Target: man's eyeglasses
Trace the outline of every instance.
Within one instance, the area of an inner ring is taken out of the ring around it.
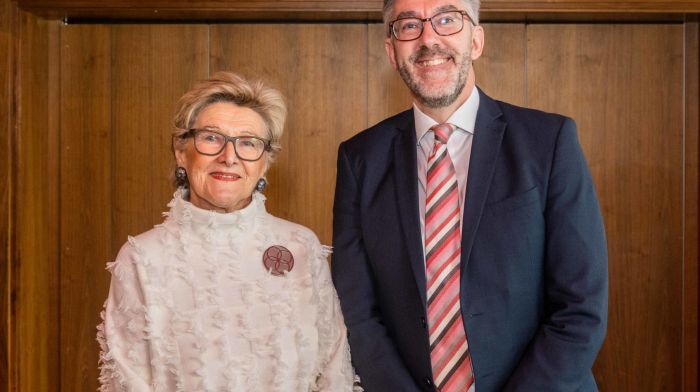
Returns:
[[[432,27],[437,34],[441,36],[448,36],[461,32],[464,26],[464,15],[473,25],[473,22],[466,11],[451,11],[441,12],[428,18],[406,17],[397,19],[390,23],[390,29],[395,38],[400,41],[409,41],[418,39],[422,34],[424,27],[424,22],[430,21]]]
[[[270,142],[261,138],[254,136],[237,136],[231,137],[215,131],[207,129],[191,129],[181,137],[185,138],[192,136],[194,140],[194,145],[197,152],[203,155],[211,156],[215,156],[221,153],[229,141],[233,143],[235,153],[238,158],[245,161],[256,161],[260,159],[265,151],[271,151],[271,147]]]

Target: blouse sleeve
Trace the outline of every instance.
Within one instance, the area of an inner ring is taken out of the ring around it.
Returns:
[[[116,262],[108,263],[107,268],[112,275],[109,293],[101,314],[103,322],[98,326],[97,339],[100,345],[100,391],[150,391],[150,360],[149,349],[146,338],[146,321],[143,291],[140,286],[137,265],[134,261],[135,254],[132,245],[128,243],[122,247]]]
[[[319,295],[319,303],[317,320],[319,333],[320,372],[316,384],[319,391],[360,391],[364,390],[359,386],[359,379],[352,368],[347,333],[339,303],[338,297],[332,282],[327,257],[331,252],[331,248],[319,244],[316,238],[313,265],[313,276]]]

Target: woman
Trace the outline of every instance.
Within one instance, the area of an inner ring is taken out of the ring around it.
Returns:
[[[353,377],[345,328],[326,260],[329,251],[308,228],[268,215],[264,205],[265,174],[278,151],[287,109],[280,93],[259,82],[251,83],[234,74],[222,72],[199,84],[181,98],[175,118],[173,149],[176,161],[175,180],[177,188],[163,224],[128,240],[114,262],[107,265],[113,277],[98,333],[100,345],[101,391],[353,391]]]

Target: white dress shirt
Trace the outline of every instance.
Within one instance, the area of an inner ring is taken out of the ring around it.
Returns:
[[[449,118],[446,122],[455,125],[455,130],[447,142],[447,149],[456,171],[459,192],[460,222],[464,212],[464,204],[466,193],[467,181],[476,117],[479,105],[479,95],[477,89],[473,88],[471,95]],[[428,159],[434,145],[434,133],[430,132],[430,128],[438,123],[413,104],[417,147],[417,158],[418,190],[421,230],[421,237],[425,254],[425,216],[426,182]]]

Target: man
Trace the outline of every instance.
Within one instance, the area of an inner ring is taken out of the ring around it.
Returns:
[[[607,254],[604,228],[593,184],[577,139],[576,126],[571,119],[495,101],[476,88],[472,61],[481,57],[485,34],[478,22],[479,0],[384,0],[384,18],[388,34],[384,44],[390,61],[408,86],[414,99],[414,107],[366,130],[340,145],[334,212],[334,251],[332,270],[348,330],[353,363],[366,391],[597,391],[591,368],[604,338],[607,319]]]

